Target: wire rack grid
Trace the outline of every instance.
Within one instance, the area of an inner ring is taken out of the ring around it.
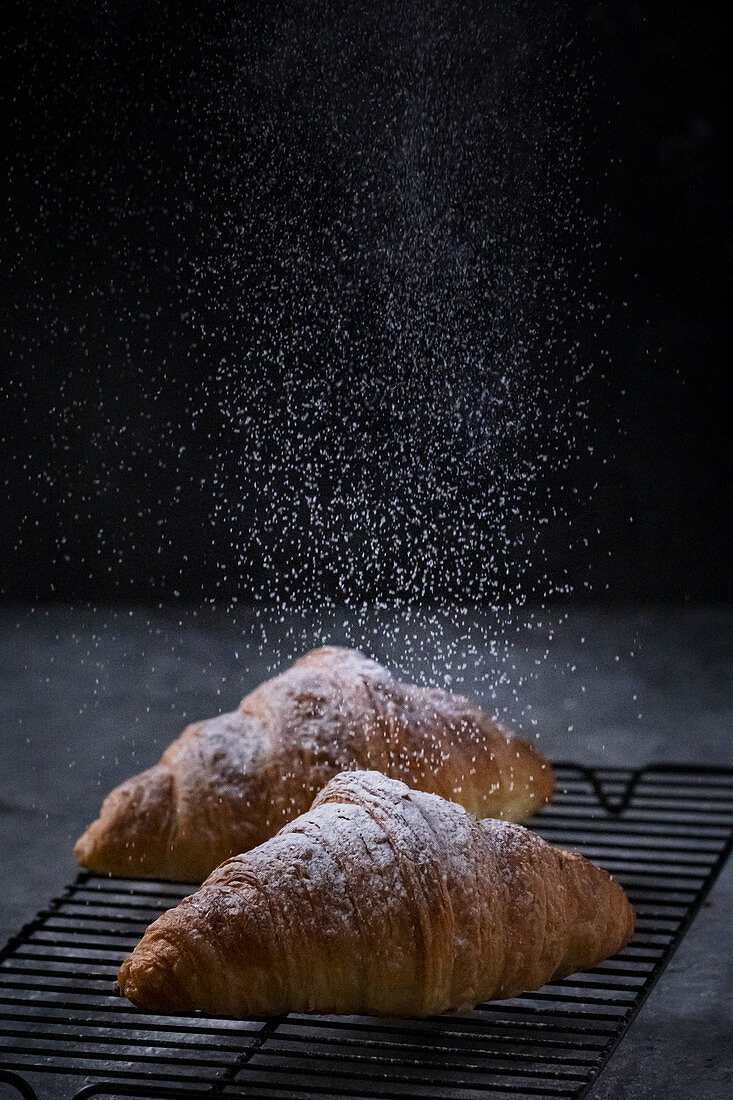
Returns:
[[[559,764],[556,800],[530,824],[551,843],[577,850],[608,869],[623,884],[637,912],[637,933],[627,949],[599,966],[511,1000],[482,1005],[468,1015],[416,1021],[354,1017],[291,1016],[241,1021],[190,1014],[164,1016],[143,1012],[111,993],[119,962],[135,945],[149,922],[192,890],[190,886],[160,882],[134,882],[83,874],[4,947],[0,957],[0,1081],[26,1098],[148,1097],[157,1098],[241,1097],[250,1100],[316,1100],[335,1097],[359,1100],[478,1100],[492,1095],[515,1099],[584,1097],[627,1030],[708,893],[733,845],[733,770],[660,764],[643,770],[595,769]]]

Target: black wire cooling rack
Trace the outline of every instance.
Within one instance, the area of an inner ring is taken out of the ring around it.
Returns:
[[[552,805],[530,824],[550,842],[580,851],[609,870],[624,885],[637,912],[637,933],[628,949],[595,968],[511,1000],[480,1006],[469,1015],[416,1021],[359,1017],[284,1017],[242,1021],[191,1014],[167,1016],[145,1013],[111,994],[119,962],[136,944],[148,923],[191,891],[191,887],[161,882],[131,882],[83,874],[0,951],[0,1080],[26,1098],[147,1097],[242,1097],[251,1100],[313,1100],[330,1097],[382,1100],[477,1100],[486,1096],[576,1098],[585,1096],[641,1006],[707,895],[733,844],[733,770],[667,765],[642,770],[590,769],[558,764],[558,793]]]

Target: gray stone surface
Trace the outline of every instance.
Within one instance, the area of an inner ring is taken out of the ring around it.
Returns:
[[[47,608],[0,611],[0,675],[3,721],[0,749],[0,938],[4,942],[76,873],[70,852],[74,839],[95,815],[103,795],[125,776],[152,763],[187,721],[233,707],[244,693],[303,648],[303,638],[340,640],[347,636],[337,613],[316,638],[311,623],[286,621],[269,628],[263,645],[256,617],[245,609],[236,615],[205,611]],[[590,764],[638,765],[665,760],[733,765],[733,610],[718,608],[595,610],[570,609],[564,622],[520,631],[504,668],[505,683],[479,678],[470,660],[459,689],[484,699],[510,721],[538,734],[539,748],[550,757]],[[626,1096],[687,1100],[691,1095],[708,1100],[733,1093],[733,867],[728,866],[670,965],[595,1088],[594,1100]],[[427,647],[416,644],[425,626],[371,632],[373,656],[406,664],[417,675],[430,671]],[[401,640],[410,634],[412,656],[406,660]],[[491,619],[475,622],[491,633]]]

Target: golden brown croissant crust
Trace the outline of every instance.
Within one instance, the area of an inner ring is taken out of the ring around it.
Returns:
[[[155,877],[199,882],[226,857],[255,847],[309,808],[315,794],[335,775],[345,770],[374,768],[409,785],[460,802],[479,817],[494,816],[516,821],[525,819],[550,799],[554,783],[551,767],[526,743],[500,728],[479,707],[460,696],[398,682],[383,667],[354,650],[328,647],[310,652],[282,674],[265,683],[246,697],[236,711],[190,726],[168,748],[157,765],[121,784],[105,799],[100,816],[76,843],[75,855],[80,865],[95,871],[133,877]]]
[[[332,779],[307,812],[256,849],[229,859],[190,897],[155,921],[119,972],[120,991],[137,1005],[157,1011],[195,1010],[237,1016],[316,1012],[422,1016],[471,1007],[485,1000],[508,997],[594,965],[626,946],[633,934],[633,912],[620,885],[583,857],[557,850],[523,827],[494,820],[479,821],[456,804],[409,788],[376,772],[351,772]]]

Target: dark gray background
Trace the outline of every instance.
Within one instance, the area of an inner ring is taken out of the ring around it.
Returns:
[[[295,277],[279,271],[271,250],[296,215],[299,235],[318,252],[323,230],[350,209],[352,195],[338,173],[362,125],[335,140],[317,90],[324,85],[339,92],[343,115],[383,136],[385,175],[367,174],[378,224],[388,224],[395,194],[389,171],[390,110],[397,93],[393,61],[415,45],[414,3],[383,3],[365,13],[343,3],[283,4],[88,3],[52,4],[33,1],[4,8],[10,134],[5,146],[9,215],[6,222],[0,443],[6,510],[0,529],[3,599],[152,599],[252,592],[263,578],[263,563],[256,553],[240,564],[228,525],[212,519],[212,456],[224,393],[215,376],[236,301],[254,297],[268,280],[282,278],[288,295],[297,296]],[[600,226],[588,236],[594,269],[588,285],[582,234],[570,254],[566,289],[606,300],[595,317],[567,315],[568,334],[599,367],[586,384],[596,452],[571,472],[578,491],[575,529],[591,537],[589,550],[568,547],[568,528],[561,521],[547,530],[539,572],[568,576],[576,598],[730,599],[729,421],[730,263],[726,169],[730,152],[726,47],[713,6],[655,2],[549,4],[535,0],[495,5],[432,3],[425,10],[443,12],[453,41],[469,51],[478,25],[496,37],[495,71],[464,72],[466,99],[491,115],[497,89],[507,92],[498,121],[519,136],[502,185],[480,171],[460,178],[451,202],[466,213],[516,193],[523,180],[524,127],[536,124],[544,152],[552,153],[552,125],[574,131],[578,158],[570,183],[583,218]],[[368,324],[370,275],[359,267],[357,240],[338,275],[345,285],[355,272],[365,287],[344,310],[354,325]],[[377,454],[396,432],[390,409],[359,423],[363,446]],[[224,251],[241,224],[255,266],[227,273]],[[273,410],[282,386],[278,367],[265,363],[259,420]],[[244,475],[230,491],[247,493],[246,434],[224,455],[223,483],[244,460]],[[329,371],[328,322],[313,308],[324,339],[312,346],[314,379]],[[213,301],[206,298],[197,270],[209,261],[223,288]],[[479,557],[455,580],[431,595],[459,594],[483,563]],[[368,599],[379,593],[380,577],[355,580],[348,597]],[[297,71],[283,62],[284,90],[271,69],[289,48],[300,52]],[[339,564],[327,552],[321,566],[339,598]],[[353,392],[362,364],[341,365],[343,392]],[[358,415],[358,400],[338,397],[334,416]],[[450,527],[437,536],[446,561],[457,550]],[[492,487],[479,481],[459,488],[468,503]],[[306,194],[298,187],[294,148],[310,183]],[[390,363],[382,364],[395,403],[404,378],[389,379]],[[374,84],[374,103],[363,116],[362,92]],[[558,83],[549,119],[537,112]],[[557,363],[560,390],[574,367]],[[548,494],[563,476],[546,472]],[[325,500],[331,489],[326,475],[317,490]],[[573,83],[587,85],[577,106]],[[273,181],[261,182],[263,157]],[[560,72],[549,75],[555,51]],[[372,228],[355,226],[368,242]]]
[[[221,170],[242,134],[218,99],[237,65],[231,28],[243,20],[255,53],[275,5],[73,2],[62,6],[32,0],[4,7],[4,72],[10,88],[4,250],[0,446],[2,489],[0,683],[5,710],[0,762],[0,941],[15,930],[74,874],[70,848],[114,783],[152,762],[186,721],[230,707],[285,658],[284,623],[269,622],[267,648],[245,647],[249,618],[168,607],[179,596],[193,602],[256,587],[262,570],[255,558],[245,579],[236,569],[229,531],[212,521],[211,434],[217,431],[217,330],[229,321],[226,293],[205,317],[214,335],[204,340],[182,321],[198,269],[233,202]],[[585,763],[639,765],[661,760],[731,764],[731,612],[719,602],[731,598],[728,387],[730,242],[724,176],[731,146],[726,90],[727,48],[714,8],[646,2],[564,5],[579,56],[594,74],[582,122],[583,169],[576,183],[585,218],[601,220],[593,286],[609,305],[602,334],[579,320],[573,333],[587,350],[606,349],[607,367],[587,384],[599,459],[573,472],[581,501],[578,526],[593,537],[587,554],[570,553],[563,525],[548,534],[545,562],[552,573],[565,570],[577,597],[605,603],[575,607],[545,656],[546,638],[538,628],[519,639],[516,676],[529,675],[518,700],[499,684],[499,703],[516,724],[535,714],[541,751]],[[595,1097],[720,1097],[731,1092],[733,872],[728,868],[596,1090]],[[455,5],[462,12],[492,9],[518,29],[507,45],[519,45],[524,25],[552,37],[552,4]],[[276,10],[303,10],[315,42],[330,5],[282,5]],[[315,235],[332,212],[321,200],[304,211]],[[486,698],[489,685],[469,668],[464,688]],[[310,165],[329,195],[332,161]],[[404,662],[386,633],[378,657]],[[389,437],[389,422],[375,422],[375,441]],[[374,578],[349,596],[374,596]],[[399,5],[378,5],[376,14],[400,15]],[[275,197],[284,216],[289,210],[286,189]]]

